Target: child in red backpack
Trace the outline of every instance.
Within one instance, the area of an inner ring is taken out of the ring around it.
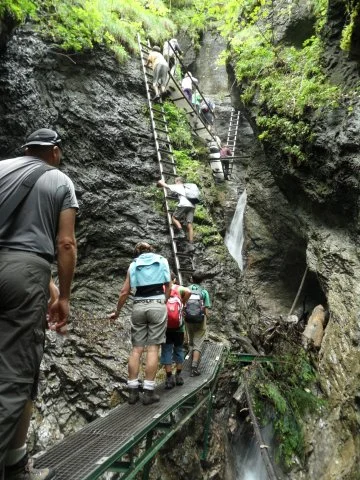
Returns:
[[[184,358],[184,350],[183,345],[184,341],[185,327],[183,316],[182,308],[176,310],[179,316],[179,321],[176,328],[167,328],[166,333],[166,342],[161,345],[161,356],[160,363],[165,366],[166,376],[165,389],[171,389],[176,385],[180,386],[183,385],[184,381],[181,375]],[[168,322],[170,322],[173,326],[175,321],[174,315],[175,309],[172,311],[171,297],[178,297],[182,303],[181,307],[185,305],[191,294],[190,289],[176,284],[176,275],[171,271],[171,291],[167,306],[168,310]],[[176,372],[175,377],[172,373],[172,367],[173,361],[176,365]]]

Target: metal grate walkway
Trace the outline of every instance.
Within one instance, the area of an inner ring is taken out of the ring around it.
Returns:
[[[163,383],[156,388],[161,397],[160,403],[145,406],[140,402],[134,405],[123,404],[110,411],[106,417],[100,418],[91,423],[78,432],[62,441],[36,460],[36,468],[54,467],[57,473],[56,480],[91,480],[99,478],[106,471],[124,472],[120,479],[129,479],[134,478],[138,472],[143,470],[146,465],[171,436],[204,405],[211,411],[212,392],[220,369],[225,347],[221,344],[204,342],[200,367],[201,375],[197,377],[190,377],[190,359],[185,360],[183,372],[184,385],[165,391]]]

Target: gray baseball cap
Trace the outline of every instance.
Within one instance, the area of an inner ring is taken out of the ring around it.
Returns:
[[[42,128],[32,133],[27,137],[26,142],[22,147],[23,148],[32,145],[53,146],[57,146],[61,148],[61,144],[62,140],[58,133],[55,131],[50,129]]]

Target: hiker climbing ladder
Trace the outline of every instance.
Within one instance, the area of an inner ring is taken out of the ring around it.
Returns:
[[[213,134],[210,130],[208,125],[202,118],[194,106],[184,95],[180,83],[176,80],[175,76],[169,73],[169,79],[167,84],[168,96],[177,107],[182,109],[185,113],[188,121],[195,134],[203,140],[208,145],[212,142],[216,142],[215,136]],[[220,160],[215,161],[209,157],[208,159],[215,182],[222,181],[224,180],[223,168]],[[182,62],[176,51],[170,46],[175,56],[177,63],[179,63],[183,70],[186,71],[186,67]],[[193,84],[193,88],[200,96],[203,102],[207,103],[207,102],[197,85]],[[139,46],[141,42],[138,36]]]
[[[234,158],[241,158],[235,156],[236,145],[239,125],[240,119],[240,110],[236,110],[232,107],[231,113],[228,131],[227,140],[227,144],[231,151],[233,155],[229,159],[229,171],[228,175],[230,176],[233,168]]]
[[[152,84],[153,75],[146,66],[146,62],[150,51],[150,47],[140,41],[139,35],[138,38],[139,48],[144,76],[150,115],[151,124],[154,137],[156,151],[161,177],[167,183],[174,183],[174,179],[178,176],[176,172],[176,164],[170,139],[164,107],[161,98],[157,104],[152,101],[152,95],[154,92]],[[172,196],[164,188],[165,207],[169,228],[177,278],[182,285],[183,281],[183,276],[189,277],[194,270],[192,257],[188,254],[179,250],[184,244],[184,239],[179,238],[172,224],[172,216],[174,208],[174,204],[177,200],[177,196]]]

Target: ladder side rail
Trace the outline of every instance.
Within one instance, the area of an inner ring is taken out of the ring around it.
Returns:
[[[200,122],[205,128],[214,141],[215,141],[215,137],[214,135],[209,129],[207,125],[203,120],[197,111],[194,106],[184,95],[181,86],[177,81],[173,75],[170,72],[168,73],[169,77],[175,85],[177,89],[180,93],[182,97],[183,98],[184,98],[189,106],[190,110],[188,110],[192,113],[195,113],[198,118]],[[193,84],[204,100],[205,100],[201,92],[197,86],[197,85]]]
[[[240,118],[240,110],[237,110],[235,126],[234,138],[233,143],[232,155],[232,159],[229,163],[229,175],[233,174],[232,173],[234,163],[234,159],[240,157],[235,156],[235,154],[237,142],[238,131]]]
[[[188,71],[184,64],[175,50],[170,43],[168,43],[175,56],[176,59],[181,66],[183,71],[185,71],[187,74],[188,72]],[[210,109],[210,107],[207,102],[205,98],[199,88],[197,84],[193,83],[193,87],[195,87],[195,89],[200,95],[202,99]],[[200,120],[201,118],[196,109],[194,109],[197,114],[199,116]],[[169,71],[169,76],[170,74],[172,79],[174,77],[172,76]]]
[[[231,112],[229,125],[227,139],[227,144],[230,148],[230,144],[231,146],[232,155],[229,158],[229,175],[231,175],[233,168],[234,158],[238,158],[235,154],[237,139],[240,115],[240,110],[235,111],[233,107]]]
[[[138,41],[140,54],[146,89],[152,129],[155,142],[155,146],[161,177],[164,181],[166,173],[162,163],[162,156],[160,150],[158,136],[156,126],[156,120],[152,106],[150,90],[148,83],[147,73],[146,69],[144,56],[142,46],[149,49],[149,46],[144,45],[140,40],[140,36],[138,33]],[[166,211],[166,215],[169,227],[174,260],[175,260],[175,270],[180,282],[182,281],[181,278],[180,265],[177,253],[177,248],[175,244],[172,224],[172,220],[167,200],[165,199]],[[165,126],[167,131],[167,122],[162,103],[158,113],[163,115],[162,122]],[[174,162],[173,171],[176,175],[176,166],[173,158],[171,159]],[[165,198],[166,196],[166,189],[163,189]],[[170,150],[169,155],[173,157],[172,152]],[[168,136],[166,137],[170,140]]]
[[[207,125],[198,114],[198,113],[191,102],[184,96],[181,87],[172,74],[169,71],[169,76],[172,81],[182,96],[186,101],[190,108],[187,113],[195,113],[202,126],[201,129],[206,129],[206,130],[212,141],[216,142],[215,135],[209,129]],[[214,161],[212,159],[208,158],[208,162],[210,167],[212,171],[212,175],[214,179],[215,183],[218,180],[216,174],[219,172],[215,172],[213,168],[212,169],[212,164]],[[199,136],[201,136],[196,133],[198,129],[194,129],[190,123],[190,126],[195,133]]]

